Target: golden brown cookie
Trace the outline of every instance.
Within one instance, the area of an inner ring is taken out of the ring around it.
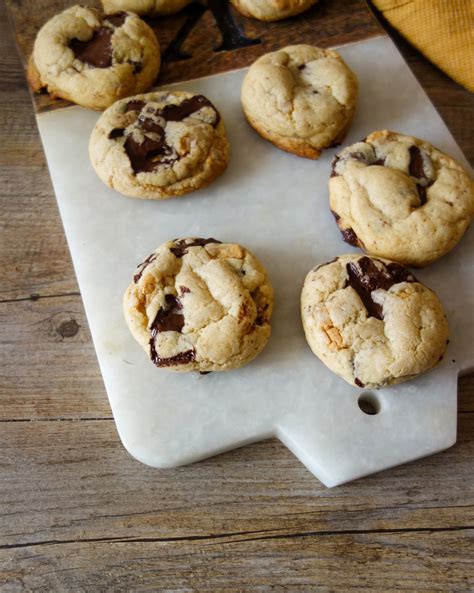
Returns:
[[[131,333],[157,367],[181,372],[196,371],[205,372],[231,370],[245,365],[257,356],[267,343],[271,332],[270,321],[273,305],[273,291],[265,269],[253,254],[238,244],[222,243],[214,239],[188,238],[165,242],[137,267],[132,282],[125,292],[123,304],[125,317]]]
[[[207,186],[226,169],[228,158],[228,145],[223,121],[214,105],[203,96],[181,91],[160,91],[118,101],[101,115],[92,133],[89,148],[91,161],[98,175],[107,185],[128,196],[139,198],[158,199],[181,195]]]
[[[306,45],[295,45],[264,55],[253,63],[245,77],[242,87],[241,99],[244,112],[250,124],[263,137],[282,149],[307,158],[316,159],[320,157],[321,150],[342,141],[347,131],[355,111],[358,86],[356,78],[337,52]]]
[[[155,82],[160,66],[160,56],[159,45],[151,28],[134,13],[122,12],[103,16],[98,10],[77,5],[66,10],[50,19],[38,33],[28,67],[28,79],[34,91],[44,88],[53,96],[62,98],[92,109],[102,110],[120,98],[147,90]]]
[[[370,254],[388,258],[406,265],[421,267],[430,264],[448,252],[459,242],[474,214],[474,184],[467,173],[460,164],[425,141],[395,132],[379,131],[371,134],[363,141],[345,148],[335,157],[329,185],[330,197],[330,206],[345,241],[352,245],[360,247]]]
[[[411,379],[435,366],[441,359],[446,349],[448,337],[448,327],[442,305],[435,293],[417,280],[408,270],[399,264],[378,258],[352,254],[338,257],[333,261],[315,268],[307,274],[301,297],[301,312],[306,338],[313,352],[325,365],[352,385],[369,388],[379,388]]]

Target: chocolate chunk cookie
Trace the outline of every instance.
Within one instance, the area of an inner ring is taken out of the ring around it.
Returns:
[[[104,17],[100,12],[92,8],[74,6],[53,17],[38,33],[28,67],[28,79],[34,91],[44,88],[53,96],[59,97],[89,108],[102,110],[120,98],[147,90],[156,79],[160,66],[160,56],[159,45],[151,28],[136,15],[128,12],[118,12]]]
[[[254,18],[263,21],[276,21],[290,17],[301,13],[305,11],[317,2],[317,0],[230,0],[231,4],[242,14],[247,17]]]
[[[404,264],[420,267],[434,262],[453,248],[462,237],[474,214],[474,184],[462,166],[453,159],[423,140],[390,131],[378,131],[369,135],[365,140],[343,149],[334,159],[329,183],[330,205],[345,241],[364,250],[370,254],[388,258]]]
[[[181,372],[196,371],[204,372],[229,370],[243,366],[257,356],[267,343],[271,333],[270,321],[273,304],[273,290],[265,270],[255,256],[238,244],[222,243],[214,239],[187,238],[174,240],[163,244],[137,267],[133,279],[124,296],[124,314],[131,333],[157,367]]]
[[[179,11],[191,2],[193,0],[101,0],[105,12],[109,14],[121,11],[130,11],[140,15],[146,15],[153,16],[173,14]]]
[[[241,96],[243,110],[250,124],[263,137],[282,149],[300,156],[313,159],[319,158],[321,150],[342,141],[354,115],[358,86],[356,78],[337,52],[306,45],[294,45],[262,56],[251,66],[243,82]]]
[[[330,369],[351,384],[360,387],[377,388],[394,384],[411,379],[435,366],[441,359],[446,349],[448,337],[448,327],[441,303],[435,293],[417,280],[410,271],[397,263],[361,255],[345,255],[310,271],[306,277],[301,298],[301,314],[306,338],[314,354]]]
[[[225,170],[228,159],[228,145],[223,121],[215,106],[205,96],[184,92],[172,92],[162,91],[134,97],[116,102],[99,119],[92,133],[89,148],[91,161],[98,175],[107,185],[128,196],[140,198],[159,199],[181,195],[205,187]]]

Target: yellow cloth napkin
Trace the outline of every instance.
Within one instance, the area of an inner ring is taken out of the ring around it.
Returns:
[[[381,11],[388,22],[431,61],[451,77],[472,92],[474,92],[474,0],[372,0],[373,4]]]

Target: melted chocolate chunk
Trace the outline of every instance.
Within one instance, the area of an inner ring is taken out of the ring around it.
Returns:
[[[423,158],[420,149],[414,145],[409,148],[410,159],[409,168],[409,172],[411,176],[417,179],[427,179],[426,175],[424,171],[423,162]]]
[[[181,121],[204,107],[211,107],[216,113],[216,121],[213,125],[217,125],[220,119],[220,116],[218,111],[208,99],[202,95],[197,95],[187,99],[186,99],[177,105],[167,105],[156,114],[168,121]]]
[[[162,126],[157,123],[152,119],[145,114],[141,114],[138,118],[139,125],[142,130],[149,132],[153,132],[158,134],[164,136],[164,130]]]
[[[128,136],[124,144],[124,148],[129,158],[133,170],[135,174],[143,172],[152,172],[159,163],[164,163],[163,156],[172,156],[172,149],[168,146],[164,140],[164,129],[160,138],[157,140],[145,136],[143,142],[139,143],[135,141],[132,135]],[[171,163],[178,159],[172,158],[165,162]]]
[[[412,282],[416,280],[412,274],[401,265],[395,263],[391,263],[386,266],[382,264],[383,268],[379,269],[371,259],[367,257],[362,257],[356,262],[349,262],[346,266],[348,277],[347,285],[351,286],[355,290],[362,301],[368,313],[369,317],[374,317],[378,319],[383,319],[383,313],[382,306],[374,302],[371,295],[372,292],[379,289],[387,290],[393,285],[402,282]]]
[[[219,115],[211,103],[202,95],[198,95],[184,101],[178,105],[168,105],[159,110],[146,110],[138,116],[137,125],[145,132],[151,132],[159,135],[158,139],[145,136],[144,141],[139,144],[130,134],[124,144],[124,148],[129,158],[134,173],[151,172],[160,164],[171,164],[180,159],[175,150],[165,142],[165,129],[155,121],[155,117],[161,118],[167,121],[180,121],[207,105],[216,111],[216,126],[219,120]],[[130,101],[125,108],[125,112],[134,111],[141,111],[146,104],[141,101]]]
[[[132,101],[128,102],[125,109],[125,113],[132,111],[141,111],[141,110],[145,105],[145,103],[137,100],[138,101]]]
[[[211,373],[213,371],[199,371],[199,374],[202,375],[206,375]]]
[[[126,12],[117,12],[119,13],[112,14],[108,16],[104,19],[104,21],[109,23],[113,25],[113,26],[117,28],[121,27],[124,23],[127,17],[128,16]]]
[[[416,186],[418,193],[418,194],[420,201],[420,206],[423,206],[427,201],[427,197],[426,188],[422,186],[417,184]]]
[[[180,364],[186,364],[195,360],[195,350],[190,350],[182,352],[172,357],[164,358],[159,357],[156,351],[155,344],[153,338],[150,341],[150,356],[151,360],[155,366],[160,367],[165,367],[174,366]]]
[[[182,305],[178,298],[169,294],[165,298],[165,306],[158,310],[155,318],[150,327],[151,338],[155,338],[158,333],[168,331],[175,331],[181,333],[185,321],[182,312]]]
[[[76,58],[89,65],[98,68],[107,68],[111,66],[112,62],[112,51],[111,38],[113,34],[113,30],[107,27],[101,27],[94,32],[92,37],[87,41],[81,41],[75,38],[70,41],[69,47],[74,53]]]
[[[181,295],[182,295],[186,293],[190,293],[191,291],[188,287],[182,286],[179,287],[179,288]]]
[[[354,381],[357,386],[361,388],[364,388],[364,384],[357,378],[355,378]]]
[[[373,165],[384,166],[386,158],[384,157],[382,158],[380,158],[370,164]]]
[[[205,239],[201,238],[196,238],[190,243],[188,243],[184,240],[174,240],[175,246],[170,248],[170,250],[176,257],[180,258],[188,252],[188,247],[199,246],[204,246],[210,243],[214,243],[221,244],[221,242],[212,238]]]
[[[160,309],[150,327],[150,331],[151,337],[149,342],[150,348],[150,356],[153,363],[158,367],[162,367],[173,366],[179,364],[184,364],[194,361],[195,357],[195,353],[194,349],[188,350],[171,357],[165,358],[160,357],[156,351],[155,340],[158,333],[168,331],[175,331],[180,333],[184,325],[184,317],[181,311],[182,305],[178,298],[172,295],[166,295],[165,300],[165,306]]]
[[[142,263],[137,266],[138,270],[136,274],[134,275],[133,279],[136,284],[140,279],[144,271],[149,264],[156,259],[157,255],[153,253],[145,259]]]
[[[337,156],[333,159],[332,164],[330,178],[334,177],[339,176],[335,169],[338,162],[339,162],[340,158],[341,157]]]
[[[111,139],[115,139],[123,136],[124,134],[124,128],[115,128],[108,134],[108,138]]]
[[[352,228],[349,228],[341,230],[341,234],[344,241],[345,242],[353,246],[357,247],[359,244],[358,238],[356,234],[353,230]]]

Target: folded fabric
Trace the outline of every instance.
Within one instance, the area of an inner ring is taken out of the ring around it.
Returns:
[[[381,11],[388,22],[402,34],[405,38],[431,61],[447,74],[472,92],[474,92],[474,0],[371,0],[377,9]]]

